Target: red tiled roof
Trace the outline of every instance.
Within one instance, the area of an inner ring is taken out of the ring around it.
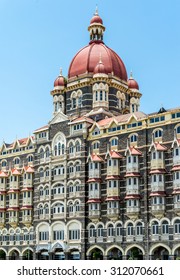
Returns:
[[[46,125],[44,126],[39,128],[34,131],[35,132],[37,132],[48,129],[48,125]]]
[[[132,194],[130,195],[126,195],[124,199],[126,200],[129,199],[140,199],[140,195],[136,194]]]
[[[124,177],[139,177],[140,175],[140,173],[138,172],[128,172],[130,173],[126,173]]]
[[[23,190],[22,188],[21,192],[32,191],[34,189],[32,188],[23,187]]]
[[[121,199],[117,196],[111,196],[113,197],[108,197],[104,200],[107,201],[119,201]]]
[[[99,199],[90,199],[86,202],[89,203],[101,203],[101,200]]]
[[[163,145],[158,142],[159,143],[155,143],[155,147],[157,151],[166,151],[167,149],[167,147]]]
[[[72,120],[71,124],[82,122],[87,121],[85,122],[94,123],[94,121],[92,119],[85,116],[80,116],[82,117],[77,118],[73,120]]]
[[[0,178],[4,178],[9,176],[8,175],[6,172],[2,171],[0,171]]]
[[[34,173],[34,168],[30,166],[24,166],[24,170],[28,173]]]
[[[24,205],[26,206],[23,206],[19,209],[21,210],[28,209],[32,209],[33,207],[29,205]]]
[[[12,174],[15,175],[21,175],[21,172],[15,168],[11,170]]]
[[[151,170],[149,174],[165,174],[166,172],[166,170],[164,169],[153,169],[155,170]]]
[[[124,157],[119,153],[113,150],[111,151],[110,152],[110,157],[116,159],[120,159]]]
[[[94,162],[102,162],[103,160],[101,157],[96,154],[92,154],[91,156],[91,160]]]
[[[157,192],[151,192],[149,196],[151,197],[158,196],[165,196],[166,195],[164,191],[161,191]]]
[[[131,155],[142,155],[142,152],[137,149],[138,148],[133,147],[129,147],[129,148]]]
[[[112,175],[108,176],[104,179],[109,180],[116,180],[120,179],[120,176],[116,175]]]
[[[91,178],[89,179],[88,179],[87,183],[94,182],[101,182],[101,179],[99,178]]]
[[[180,165],[175,165],[177,166],[172,166],[174,167],[170,170],[173,171],[179,171],[180,169]]]
[[[180,189],[175,189],[177,190],[173,190],[172,194],[180,194]]]
[[[20,191],[21,190],[15,189],[11,189],[6,193],[19,193]]]

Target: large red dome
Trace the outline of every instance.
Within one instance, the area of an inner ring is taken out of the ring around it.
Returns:
[[[79,51],[75,56],[72,61],[70,65],[68,74],[68,78],[72,78],[83,74],[90,73],[94,74],[95,67],[96,67],[101,57],[102,62],[104,65],[107,74],[109,73],[114,75],[122,80],[127,81],[127,74],[126,69],[123,62],[119,56],[111,49],[105,45],[102,41],[93,41],[87,46],[86,46]]]

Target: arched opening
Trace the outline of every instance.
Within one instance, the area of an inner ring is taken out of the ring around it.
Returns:
[[[169,253],[167,249],[162,246],[159,246],[155,248],[153,252],[152,259],[157,260],[168,260],[169,258]]]
[[[58,248],[56,249],[55,250],[53,254],[52,257],[53,260],[65,260],[65,255],[63,249],[64,248]]]
[[[79,250],[75,249],[73,249],[69,252],[68,257],[68,259],[71,260],[80,260],[80,254]]]
[[[120,250],[117,248],[112,248],[112,249],[108,251],[107,258],[109,260],[122,260],[122,254],[121,250]]]
[[[9,260],[19,260],[20,259],[19,252],[17,250],[13,250],[10,254],[9,256]]]
[[[2,250],[0,250],[0,260],[6,260],[6,253]]]
[[[176,248],[176,250],[174,252],[174,259],[176,260],[180,260],[180,247]]]
[[[138,247],[134,247],[130,249],[129,249],[127,253],[127,257],[126,255],[127,260],[143,260],[143,252]]]
[[[38,251],[37,259],[40,260],[49,260],[49,255],[48,250],[43,249],[43,251],[42,249],[39,253]]]
[[[103,260],[103,255],[102,251],[98,248],[94,248],[91,252],[90,255],[90,259],[93,260]]]
[[[23,254],[22,258],[24,259],[22,260],[33,260],[33,252],[29,249],[27,249]]]

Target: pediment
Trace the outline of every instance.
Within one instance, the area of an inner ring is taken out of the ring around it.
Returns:
[[[50,125],[53,124],[63,122],[69,120],[67,116],[61,112],[58,112],[49,123]]]

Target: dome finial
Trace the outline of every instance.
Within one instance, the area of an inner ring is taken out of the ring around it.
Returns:
[[[62,76],[62,66],[60,69],[60,75],[58,76]]]
[[[99,16],[98,15],[98,7],[96,3],[95,15]]]
[[[133,73],[131,69],[130,74],[130,79],[134,78],[133,77]]]

